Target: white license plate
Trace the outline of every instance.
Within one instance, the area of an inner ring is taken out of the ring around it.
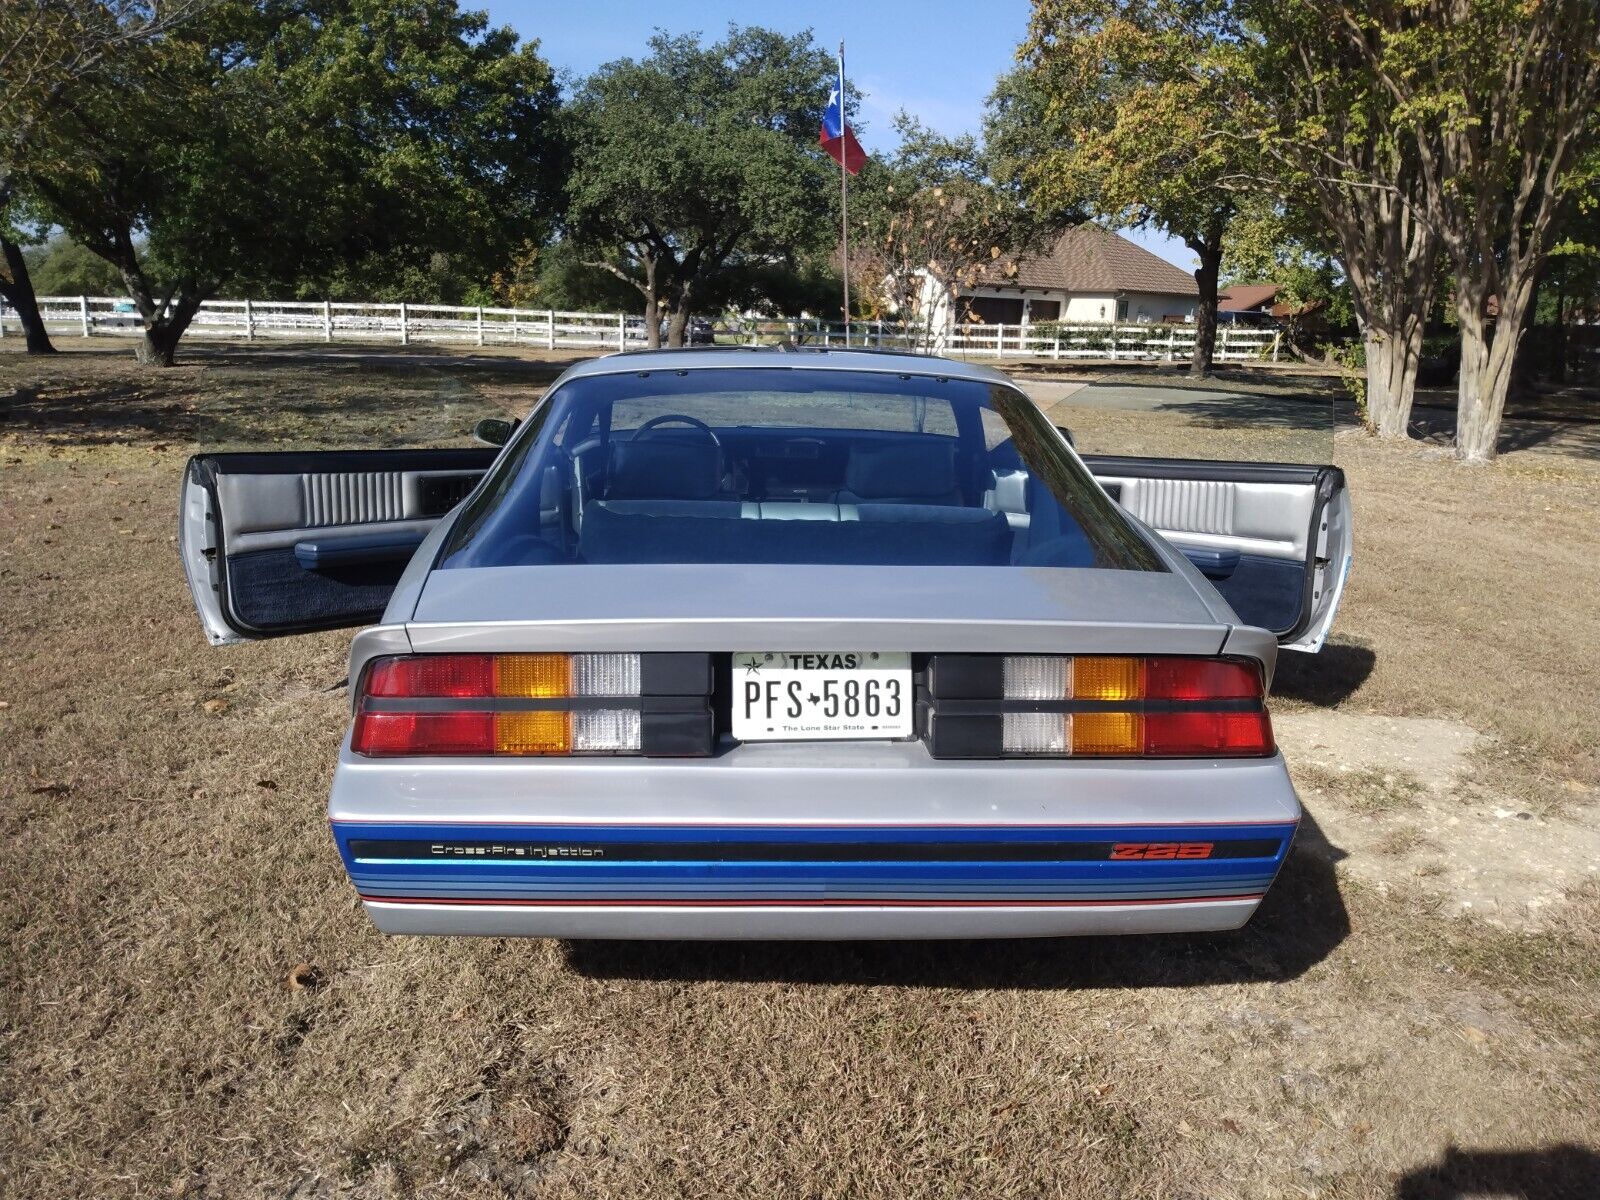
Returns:
[[[839,652],[772,652],[738,653],[733,656],[732,733],[740,741],[831,739],[892,739],[912,736],[914,697],[909,653],[843,651]]]

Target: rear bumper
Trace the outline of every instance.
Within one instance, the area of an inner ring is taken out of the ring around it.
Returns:
[[[1121,903],[878,905],[835,903],[803,905],[582,905],[499,903],[467,904],[365,899],[365,909],[380,930],[388,934],[546,937],[583,939],[760,940],[860,940],[1005,938],[1216,931],[1237,929],[1247,922],[1259,903],[1258,897],[1126,904]]]
[[[589,938],[828,939],[1017,937],[1228,930],[1246,922],[1277,874],[1293,837],[1300,809],[1281,759],[1170,762],[935,762],[918,743],[842,748],[744,747],[711,760],[375,761],[342,755],[329,812],[341,855],[374,923],[389,933]]]

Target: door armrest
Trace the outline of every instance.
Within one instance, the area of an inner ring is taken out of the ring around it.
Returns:
[[[335,533],[295,542],[294,551],[298,565],[307,570],[316,571],[371,563],[405,561],[411,558],[426,536],[425,532],[413,530],[398,530],[391,533],[378,533],[342,537]]]

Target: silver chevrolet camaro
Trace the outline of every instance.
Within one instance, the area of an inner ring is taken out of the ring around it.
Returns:
[[[1082,456],[1003,373],[914,354],[750,349],[625,353],[572,366],[521,423],[480,422],[479,436],[497,448],[199,455],[187,465],[181,501],[182,556],[205,632],[215,644],[379,621],[355,635],[350,660],[353,723],[340,751],[328,812],[337,848],[371,917],[384,932],[612,938],[916,938],[1219,930],[1243,925],[1274,881],[1301,813],[1263,703],[1279,648],[1315,652],[1327,636],[1350,563],[1350,506],[1336,467]]]

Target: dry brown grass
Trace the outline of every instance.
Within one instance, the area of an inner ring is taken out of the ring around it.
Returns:
[[[390,444],[457,439],[476,415],[517,409],[547,371],[263,361],[232,355],[154,375],[94,354],[42,365],[0,355],[0,692],[0,922],[0,1194],[33,1200],[88,1196],[1139,1196],[1463,1196],[1470,1188],[1540,1197],[1594,1194],[1600,894],[1580,891],[1548,930],[1525,934],[1440,916],[1423,893],[1380,895],[1346,875],[1313,821],[1259,917],[1240,935],[1053,943],[706,947],[379,938],[358,911],[321,815],[345,706],[341,634],[209,651],[198,633],[172,547],[177,472],[194,443]],[[1338,649],[1284,671],[1285,703],[1452,715],[1495,735],[1499,756],[1589,819],[1586,799],[1563,784],[1595,780],[1597,624],[1593,462],[1524,452],[1476,473],[1411,452],[1345,440],[1338,452],[1356,487],[1360,549]],[[1119,436],[1207,453],[1204,421],[1084,410],[1076,426],[1103,450]],[[289,986],[300,963],[316,965],[315,987]]]

